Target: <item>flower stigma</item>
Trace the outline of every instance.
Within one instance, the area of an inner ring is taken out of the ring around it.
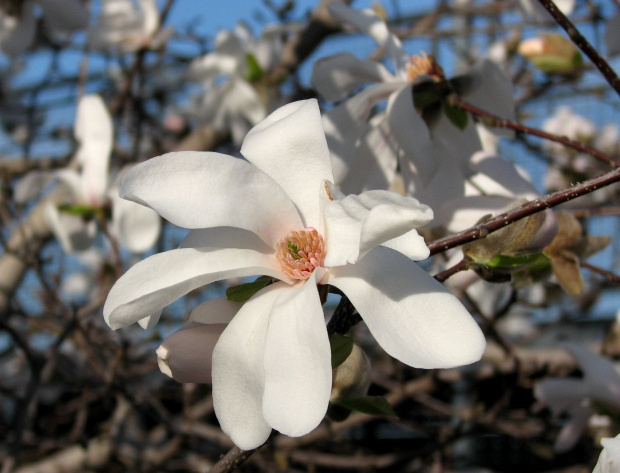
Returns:
[[[308,279],[316,268],[323,265],[325,258],[325,244],[323,238],[316,229],[309,227],[300,231],[292,231],[278,243],[276,249],[277,251],[276,256],[284,273],[291,278],[303,280]]]

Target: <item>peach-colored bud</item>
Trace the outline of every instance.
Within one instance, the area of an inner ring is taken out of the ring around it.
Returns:
[[[579,51],[575,45],[568,39],[563,36],[556,34],[542,34],[538,37],[528,39],[521,42],[518,47],[518,53],[526,58],[542,71],[548,74],[571,74],[581,70],[583,64],[583,60]]]

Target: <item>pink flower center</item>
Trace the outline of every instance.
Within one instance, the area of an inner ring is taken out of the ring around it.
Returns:
[[[325,244],[323,238],[316,229],[309,227],[300,231],[292,231],[277,244],[277,250],[276,257],[280,263],[283,273],[291,278],[304,280],[309,278],[314,270],[318,267],[322,266],[325,258]]]

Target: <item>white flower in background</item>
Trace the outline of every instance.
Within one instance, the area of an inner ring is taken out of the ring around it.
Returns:
[[[16,56],[26,51],[35,39],[37,27],[37,18],[35,14],[35,3],[41,7],[46,34],[54,40],[62,40],[69,34],[87,27],[89,16],[88,10],[84,4],[77,0],[36,0],[38,1],[12,2],[20,5],[19,11],[12,11],[0,10],[0,51],[10,56]]]
[[[620,468],[620,435],[613,438],[603,438],[601,441],[603,448],[593,472],[594,473],[617,473]]]
[[[539,382],[535,389],[536,398],[550,408],[554,415],[569,413],[572,418],[562,429],[556,441],[555,448],[559,453],[569,450],[579,439],[591,415],[597,411],[593,402],[601,403],[611,409],[620,411],[620,375],[613,364],[607,359],[592,352],[580,345],[566,342],[564,346],[577,362],[584,375],[582,379],[574,378],[552,379],[546,379]]]
[[[540,22],[549,22],[554,21],[553,18],[545,8],[540,4],[538,0],[519,0],[519,2],[524,11],[533,19]],[[558,9],[565,15],[570,15],[573,11],[575,7],[575,0],[553,0]]]
[[[442,185],[443,191],[460,195],[463,177],[469,175],[468,162],[472,154],[481,149],[481,143],[472,120],[461,131],[442,112],[435,118],[430,129],[412,104],[413,85],[425,82],[440,82],[444,80],[442,69],[429,56],[411,57],[404,51],[398,38],[390,33],[384,21],[373,10],[355,10],[337,1],[328,6],[333,17],[369,35],[387,54],[394,66],[394,73],[375,61],[359,59],[349,53],[345,53],[319,60],[315,65],[311,81],[316,90],[328,101],[339,101],[346,98],[362,85],[372,84],[324,115],[324,122],[330,150],[335,161],[336,182],[346,191],[358,191],[360,184],[363,189],[383,187],[388,188],[395,173],[398,155],[404,158],[401,166],[411,168],[404,176],[408,192],[419,192],[439,171],[444,162],[449,170]],[[495,64],[484,60],[466,74],[458,78],[463,98],[477,106],[503,118],[513,118],[514,112],[511,82]],[[387,99],[386,111],[370,118],[374,105]]]
[[[96,49],[117,49],[122,52],[131,52],[144,47],[155,49],[159,47],[169,39],[173,32],[171,28],[160,29],[160,14],[155,0],[139,0],[135,2],[131,0],[103,0],[97,23],[90,28],[88,32],[89,45]]]
[[[276,64],[281,55],[283,47],[283,36],[287,30],[280,26],[268,27],[264,29],[259,39],[255,40],[246,25],[238,24],[234,31],[221,31],[216,35],[214,51],[194,60],[190,67],[189,76],[191,80],[202,83],[204,90],[190,112],[201,121],[210,123],[218,130],[231,133],[234,142],[238,147],[251,127],[264,119],[267,113],[268,97],[262,97],[251,84],[258,80]]]
[[[120,195],[149,206],[176,225],[193,229],[178,249],[152,256],[132,267],[113,287],[104,306],[104,319],[114,330],[137,322],[152,327],[164,307],[195,288],[226,278],[264,275],[277,279],[242,305],[215,298],[198,307],[189,318],[193,325],[178,333],[158,353],[163,371],[184,380],[205,381],[211,361],[215,412],[222,428],[242,450],[256,448],[268,438],[272,428],[290,436],[302,436],[316,427],[325,415],[330,396],[332,377],[330,348],[317,284],[334,286],[343,291],[362,316],[371,333],[387,353],[409,365],[426,369],[469,364],[479,359],[486,343],[480,329],[457,299],[411,260],[427,258],[429,251],[415,229],[433,218],[430,209],[416,200],[380,190],[345,197],[334,187],[331,163],[316,99],[288,104],[272,113],[247,134],[240,152],[250,162],[217,153],[181,152],[156,157],[133,168],[121,181]],[[210,358],[209,348],[223,329]]]
[[[15,198],[17,202],[25,203],[37,196],[44,187],[52,180],[57,179],[65,190],[65,203],[59,207],[51,203],[46,206],[45,213],[48,224],[66,253],[85,250],[91,246],[97,233],[97,222],[93,217],[112,200],[112,218],[110,230],[118,239],[121,245],[134,252],[143,252],[153,246],[159,234],[161,223],[156,213],[139,205],[124,201],[117,196],[117,182],[109,183],[109,160],[113,144],[113,127],[111,118],[101,97],[97,95],[86,95],[81,98],[78,105],[74,130],[74,135],[79,144],[76,157],[81,169],[80,173],[70,168],[52,172],[32,172],[26,175],[16,187]]]

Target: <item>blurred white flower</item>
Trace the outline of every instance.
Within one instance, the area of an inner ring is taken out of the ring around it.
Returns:
[[[603,448],[593,472],[594,473],[618,473],[620,466],[620,434],[614,438],[603,438],[601,441]]]
[[[553,18],[545,8],[540,4],[538,0],[519,0],[519,2],[524,11],[534,20],[542,22],[549,22],[554,21]],[[553,0],[558,9],[565,15],[570,15],[575,7],[575,0]]]
[[[103,0],[97,23],[89,28],[88,35],[89,44],[95,49],[117,49],[122,52],[131,52],[141,48],[157,49],[171,37],[173,31],[170,27],[160,30],[160,14],[155,0]]]
[[[46,219],[65,252],[81,251],[91,247],[97,232],[96,212],[103,212],[112,195],[112,218],[110,230],[118,239],[121,245],[134,252],[143,252],[150,248],[155,242],[159,234],[161,222],[156,213],[141,206],[121,200],[117,195],[117,183],[109,183],[109,160],[113,144],[113,127],[111,118],[101,97],[97,95],[86,95],[81,98],[78,105],[74,130],[75,137],[79,144],[76,157],[81,169],[81,173],[69,168],[53,172],[40,171],[28,173],[17,185],[15,191],[15,200],[20,203],[26,203],[38,195],[49,182],[55,179],[59,181],[63,187],[66,195],[65,203],[59,206],[49,203],[45,210]]]
[[[535,395],[538,400],[550,408],[554,415],[569,413],[571,419],[562,429],[556,441],[555,446],[556,451],[561,452],[568,451],[578,440],[587,424],[589,417],[597,411],[593,402],[601,403],[608,408],[620,411],[620,375],[613,364],[607,359],[590,351],[581,345],[570,343],[562,344],[577,362],[584,375],[582,379],[575,378],[545,379],[539,382],[535,389]]]
[[[174,224],[193,229],[178,249],[155,255],[133,266],[111,289],[104,308],[104,319],[114,330],[139,321],[144,327],[155,324],[163,307],[192,290],[220,279],[258,275],[277,279],[242,305],[219,299],[209,300],[193,311],[189,320],[195,324],[173,335],[174,340],[163,344],[158,354],[163,371],[184,380],[206,381],[211,362],[214,406],[221,427],[241,449],[254,449],[266,440],[273,428],[289,436],[301,436],[313,430],[325,416],[331,392],[332,375],[330,347],[317,285],[331,284],[343,291],[362,316],[371,333],[387,353],[409,365],[422,368],[448,367],[477,362],[486,344],[482,332],[457,299],[412,261],[426,258],[430,252],[415,229],[432,219],[431,209],[415,200],[382,190],[344,197],[334,185],[329,153],[316,100],[291,103],[275,111],[248,133],[240,151],[249,162],[217,153],[179,152],[154,158],[133,168],[120,182],[121,196],[148,205]],[[208,328],[212,324],[228,323],[208,356],[220,328]]]

